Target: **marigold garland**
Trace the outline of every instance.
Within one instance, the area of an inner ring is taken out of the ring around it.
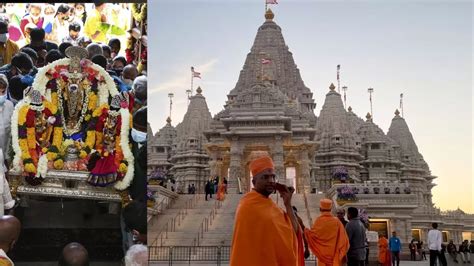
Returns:
[[[146,19],[147,13],[147,4],[143,4],[140,8],[139,4],[132,4],[131,10],[133,17],[136,21],[141,22]]]

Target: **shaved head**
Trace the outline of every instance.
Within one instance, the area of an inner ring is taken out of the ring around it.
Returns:
[[[5,215],[0,218],[0,248],[7,252],[11,249],[18,238],[21,230],[21,224],[19,220],[15,217],[10,215]]]
[[[138,75],[138,71],[136,66],[132,64],[128,64],[123,68],[122,75],[124,79],[129,79],[133,81]]]
[[[59,263],[60,266],[87,266],[89,265],[89,261],[88,252],[81,244],[76,242],[72,242],[72,243],[67,244],[63,249]]]

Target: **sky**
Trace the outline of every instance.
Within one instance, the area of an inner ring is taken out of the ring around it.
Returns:
[[[270,5],[275,15],[274,20],[281,28],[286,43],[292,53],[306,86],[310,88],[317,105],[314,113],[319,116],[329,85],[336,82],[336,65],[341,64],[341,86],[347,86],[347,101],[355,113],[363,118],[371,110],[367,88],[375,88],[372,96],[374,122],[387,132],[395,111],[399,107],[400,93],[404,94],[404,116],[421,154],[429,165],[437,185],[432,191],[435,204],[443,210],[460,208],[470,213],[474,212],[473,152],[474,126],[472,122],[473,115],[472,70],[473,3],[468,1],[313,1],[280,0],[278,5]],[[191,85],[190,67],[201,73],[202,79],[194,79],[194,90],[200,85],[212,116],[222,110],[228,93],[234,88],[246,57],[250,50],[259,27],[264,21],[264,1],[250,0],[203,1],[183,0],[149,1],[149,25],[154,34],[149,33],[149,73],[157,73],[150,76],[149,97],[149,120],[154,133],[164,126],[169,115],[169,102],[168,93],[174,93],[171,119],[174,126],[181,121],[186,111],[187,103],[186,91]]]

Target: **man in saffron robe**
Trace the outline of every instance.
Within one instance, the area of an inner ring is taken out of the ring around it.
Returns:
[[[317,266],[338,266],[342,265],[349,247],[349,242],[347,234],[341,222],[331,214],[332,201],[328,199],[320,199],[320,210],[321,214],[315,221],[311,229],[305,229],[304,234],[308,243],[309,248],[318,259]]]
[[[382,266],[390,266],[391,264],[389,248],[389,243],[387,238],[382,234],[381,233],[379,239],[378,243],[379,253],[378,260],[381,265]]]
[[[303,251],[302,236],[300,228],[292,209],[291,200],[292,195],[288,189],[280,192],[284,202],[286,212],[279,208],[269,196],[275,191],[275,178],[273,161],[270,157],[266,156],[253,160],[250,164],[250,169],[253,177],[252,181],[254,189],[246,194],[241,200],[236,212],[230,262],[230,266],[275,266],[279,265],[292,266],[300,265],[305,260],[301,258]]]

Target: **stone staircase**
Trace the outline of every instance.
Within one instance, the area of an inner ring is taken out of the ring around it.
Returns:
[[[157,238],[159,237],[162,232],[169,231],[173,230],[183,220],[186,215],[187,211],[191,208],[198,202],[201,195],[196,194],[192,195],[183,194],[179,195],[169,207],[153,217],[148,223],[148,243],[152,243],[152,245],[156,245]]]
[[[204,200],[204,195],[200,194],[194,195],[181,195],[171,207],[158,216],[153,225],[149,225],[148,236],[151,241],[152,245],[171,246],[230,246],[232,241],[232,237],[235,213],[240,200],[243,196],[242,194],[227,194],[225,201],[219,202],[214,199],[207,201]],[[306,227],[311,227],[312,223],[319,214],[319,199],[324,198],[324,194],[293,194],[292,204],[298,209],[298,213]],[[277,194],[273,194],[270,196],[280,208],[285,209],[281,197]]]

